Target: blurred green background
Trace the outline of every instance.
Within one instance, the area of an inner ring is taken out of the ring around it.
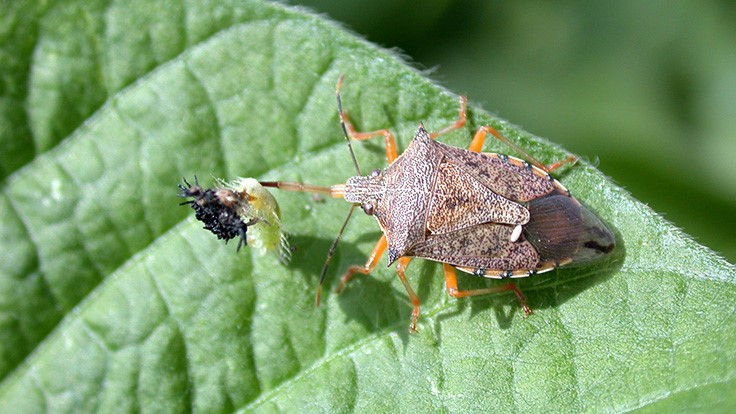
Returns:
[[[466,95],[474,103],[589,160],[620,185],[708,247],[736,263],[736,97],[736,1],[624,1],[612,2],[564,1],[470,1],[430,0],[422,2],[380,0],[358,1],[303,0],[290,2],[328,15],[375,43],[402,51],[419,69],[433,69],[431,77],[451,90]]]

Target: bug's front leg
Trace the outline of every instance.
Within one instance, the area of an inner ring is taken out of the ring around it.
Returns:
[[[349,118],[348,114],[342,109],[341,96],[340,92],[344,78],[342,74],[338,80],[336,88],[336,93],[339,119],[345,133],[351,138],[355,140],[365,140],[379,136],[383,136],[386,149],[386,157],[389,164],[393,163],[398,157],[395,139],[393,135],[388,129],[384,129],[367,132],[360,132],[356,131]]]
[[[399,277],[407,292],[412,304],[412,312],[409,330],[410,333],[416,332],[416,325],[420,311],[420,300],[409,284],[405,276],[405,270],[411,260],[411,257],[404,256],[398,260],[396,269]]]
[[[347,113],[340,113],[341,118],[341,122],[343,122],[350,137],[355,140],[365,140],[383,135],[386,149],[386,157],[389,164],[393,163],[398,156],[395,139],[392,133],[388,129],[384,129],[367,132],[357,132],[347,116]]]
[[[349,267],[347,271],[343,275],[340,280],[336,293],[341,292],[345,285],[352,277],[355,273],[368,274],[374,270],[379,260],[384,253],[387,247],[387,240],[384,234],[382,236],[374,247],[365,265],[363,266],[354,265]]]
[[[364,274],[368,274],[374,270],[379,260],[384,253],[387,247],[387,241],[384,234],[378,241],[364,266],[351,266],[341,278],[340,283],[335,293],[340,293],[352,276],[357,273]],[[418,297],[409,284],[405,276],[405,269],[410,261],[411,257],[401,257],[397,263],[397,273],[408,294],[412,304],[412,314],[409,331],[416,332],[416,324],[419,314],[419,310],[420,302]]]
[[[525,315],[531,315],[533,312],[527,304],[524,296],[515,283],[510,283],[491,288],[487,288],[468,290],[459,290],[457,282],[456,271],[454,267],[448,264],[443,264],[445,279],[447,293],[451,296],[457,298],[462,298],[470,296],[474,296],[504,292],[509,291],[513,291],[520,302]]]

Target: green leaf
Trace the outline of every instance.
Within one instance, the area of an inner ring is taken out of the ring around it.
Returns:
[[[0,412],[185,412],[335,412],[632,411],[733,411],[736,386],[736,269],[676,229],[584,162],[565,170],[559,178],[575,195],[616,228],[620,247],[610,260],[590,267],[564,269],[518,282],[536,314],[524,319],[512,294],[456,300],[446,296],[438,264],[415,259],[407,273],[423,304],[417,335],[407,334],[410,305],[393,269],[380,266],[370,277],[355,278],[341,295],[326,292],[322,307],[314,308],[313,297],[323,259],[348,207],[341,200],[318,201],[303,193],[277,193],[284,225],[296,250],[290,265],[221,244],[195,221],[190,209],[177,206],[176,183],[197,173],[202,184],[240,176],[302,181],[323,185],[343,182],[354,173],[337,121],[333,88],[339,73],[346,73],[343,102],[359,130],[392,128],[404,149],[419,121],[436,131],[457,117],[457,99],[387,52],[362,41],[321,18],[279,5],[250,1],[185,4],[140,2],[115,3],[63,1],[33,5],[17,2],[3,12],[0,35],[2,83],[0,143],[2,154],[0,310]],[[562,149],[472,107],[469,128],[440,138],[451,145],[466,146],[475,127],[490,123],[546,163],[563,158]],[[360,215],[349,227],[327,274],[331,286],[348,265],[363,263],[380,233],[372,218]],[[354,144],[364,171],[384,166],[384,149],[379,140]],[[461,288],[495,283],[460,275]],[[488,141],[485,150],[509,152],[500,143]]]

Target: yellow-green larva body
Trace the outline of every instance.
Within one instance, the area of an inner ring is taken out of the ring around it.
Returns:
[[[240,194],[242,199],[237,205],[236,210],[245,223],[255,220],[255,224],[250,227],[247,236],[247,243],[262,256],[269,252],[277,253],[282,260],[289,261],[290,251],[282,229],[279,206],[272,194],[255,179],[251,178],[238,178],[226,187],[236,194]]]

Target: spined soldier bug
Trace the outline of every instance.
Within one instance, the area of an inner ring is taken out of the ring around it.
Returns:
[[[409,331],[416,331],[420,301],[405,277],[405,269],[413,257],[442,262],[447,293],[456,298],[510,291],[516,294],[526,314],[531,313],[521,292],[513,282],[495,287],[471,290],[459,290],[455,269],[481,277],[500,279],[527,277],[572,263],[584,263],[601,257],[615,249],[614,235],[595,214],[576,200],[564,186],[550,176],[550,172],[564,164],[574,162],[574,156],[548,166],[538,161],[488,125],[477,130],[467,150],[446,145],[435,140],[439,135],[464,127],[466,120],[466,99],[461,97],[459,117],[452,125],[433,133],[427,132],[421,123],[407,149],[399,157],[393,135],[388,129],[357,133],[342,107],[340,92],[343,76],[337,82],[336,93],[339,118],[358,175],[348,179],[346,183],[325,187],[292,182],[260,182],[265,187],[276,187],[284,190],[327,194],[353,204],[350,213],[331,248],[320,278],[319,287],[323,283],[326,270],[337,243],[355,207],[360,206],[366,214],[375,217],[383,233],[363,266],[352,266],[342,275],[338,292],[355,273],[368,274],[375,268],[381,256],[388,251],[388,266],[397,262],[396,271],[413,305]],[[351,139],[360,141],[380,136],[384,138],[388,167],[362,176],[350,145]],[[524,160],[501,154],[480,152],[489,133],[523,156]],[[316,300],[319,304],[320,291],[318,287]]]

